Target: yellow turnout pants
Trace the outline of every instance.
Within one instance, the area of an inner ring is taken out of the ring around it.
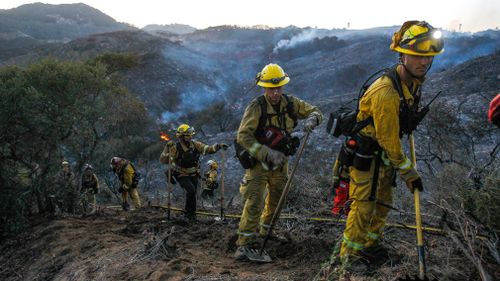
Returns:
[[[246,170],[240,186],[240,192],[243,202],[243,210],[239,225],[238,234],[238,239],[235,243],[239,246],[245,245],[254,239],[260,223],[260,227],[259,231],[260,235],[265,235],[270,226],[271,220],[280,198],[287,179],[287,172],[288,168],[287,163],[282,167],[274,171],[266,171],[259,162],[255,167]]]
[[[122,201],[124,202],[128,202],[128,197],[130,196],[131,199],[135,208],[135,209],[139,209],[141,207],[141,203],[139,195],[137,188],[131,188],[127,190],[122,192]]]
[[[360,171],[353,167],[350,167],[350,185],[349,196],[352,200],[351,209],[347,219],[346,226],[343,236],[343,240],[340,253],[343,258],[349,255],[357,255],[362,251],[372,246],[379,238],[383,231],[388,213],[390,209],[386,207],[369,200],[371,192],[374,172],[375,160],[372,160],[370,171]],[[380,165],[376,196],[377,201],[388,205],[392,205],[393,195],[393,186],[395,171],[391,166],[385,166],[382,161]]]

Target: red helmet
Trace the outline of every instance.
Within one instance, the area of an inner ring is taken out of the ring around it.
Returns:
[[[488,120],[492,123],[499,127],[500,127],[500,93],[498,94],[497,94],[495,98],[492,99],[489,106],[488,116]]]

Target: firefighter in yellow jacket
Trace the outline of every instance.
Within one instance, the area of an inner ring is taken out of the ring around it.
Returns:
[[[304,127],[305,131],[311,131],[322,122],[323,117],[319,109],[296,97],[284,94],[284,86],[291,80],[280,66],[276,64],[267,64],[257,76],[257,85],[264,87],[264,95],[257,97],[246,108],[237,133],[237,144],[247,151],[251,158],[252,165],[246,169],[240,188],[244,206],[238,230],[237,249],[234,255],[235,259],[239,260],[247,258],[245,254],[249,249],[249,243],[254,240],[256,234],[265,235],[270,225],[271,220],[286,182],[288,165],[287,160],[288,156],[294,154],[300,142],[298,138],[290,135],[297,123],[297,119],[306,119]],[[267,196],[264,204],[264,195],[267,188]]]
[[[199,161],[200,155],[213,154],[222,148],[226,150],[228,146],[225,144],[215,144],[210,146],[198,141],[191,139],[195,134],[194,128],[186,124],[181,124],[176,131],[176,137],[178,138],[178,142],[169,141],[165,146],[163,151],[160,156],[160,162],[171,165],[172,174],[176,181],[180,184],[182,188],[186,190],[185,215],[188,220],[193,221],[196,219],[196,194],[200,172]]]
[[[213,207],[214,203],[213,201],[214,197],[214,192],[218,187],[219,186],[218,179],[218,170],[217,170],[219,166],[217,162],[214,160],[211,160],[207,161],[208,170],[206,171],[202,180],[204,182],[201,196],[203,200],[207,200]]]
[[[139,175],[136,169],[129,160],[124,159],[119,157],[113,157],[110,162],[110,166],[115,173],[118,177],[120,181],[121,185],[119,191],[122,195],[122,206],[123,210],[127,211],[130,209],[130,205],[128,202],[128,197],[130,196],[136,210],[141,207],[141,203],[139,195],[138,190]]]
[[[359,132],[360,143],[359,147],[376,147],[373,158],[363,164],[361,160],[350,168],[350,199],[353,200],[347,221],[340,253],[341,260],[356,270],[365,271],[369,265],[370,256],[381,251],[387,253],[379,242],[393,198],[396,172],[412,193],[415,188],[422,190],[422,181],[417,171],[403,151],[401,137],[405,134],[410,134],[417,124],[411,124],[413,114],[418,113],[418,103],[421,93],[420,89],[426,75],[432,64],[434,56],[444,52],[444,44],[441,32],[423,21],[410,21],[404,23],[400,29],[394,34],[390,49],[399,53],[400,62],[395,69],[397,80],[394,84],[389,76],[383,76],[375,81],[368,89],[360,100],[357,118],[358,122],[370,117],[374,120]],[[404,99],[400,99],[398,88],[402,91]],[[379,173],[374,172],[377,168]]]

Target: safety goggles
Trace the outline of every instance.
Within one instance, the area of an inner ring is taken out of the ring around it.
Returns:
[[[179,135],[184,136],[191,136],[195,134],[195,131],[193,127],[191,127],[184,132],[180,132]]]
[[[401,48],[411,50],[415,52],[425,54],[425,53],[434,52],[438,53],[442,51],[444,47],[444,40],[443,42],[441,31],[435,29],[427,23],[423,22],[421,26],[426,27],[428,31],[417,35],[413,37],[407,38],[401,41],[399,45]]]

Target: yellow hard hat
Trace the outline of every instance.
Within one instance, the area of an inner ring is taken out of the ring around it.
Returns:
[[[60,164],[62,164],[62,166],[69,166],[69,162],[68,161],[64,161]]]
[[[279,65],[271,63],[265,66],[260,73],[258,73],[256,78],[257,80],[257,85],[267,88],[273,88],[280,87],[288,83],[290,79],[284,71]]]
[[[407,21],[402,26],[398,32],[394,33],[390,47],[391,50],[401,53],[419,56],[434,56],[444,52],[444,42],[441,31],[434,28],[431,25],[424,21]]]
[[[177,137],[184,136],[192,136],[196,133],[194,129],[195,128],[193,128],[186,124],[182,124],[177,128],[176,135]]]

